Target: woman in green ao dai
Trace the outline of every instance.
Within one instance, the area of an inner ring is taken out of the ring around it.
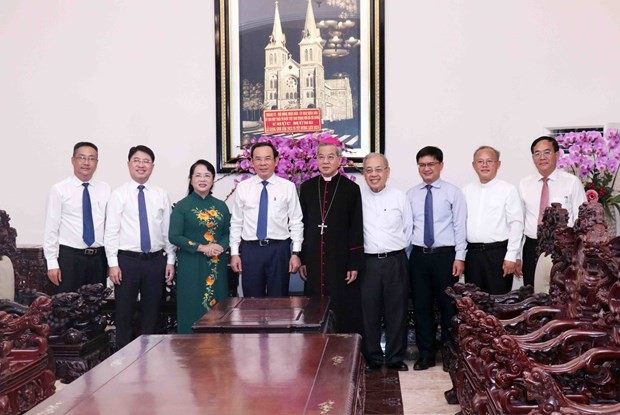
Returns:
[[[177,203],[172,212],[169,231],[169,241],[178,247],[177,292],[177,311],[178,333],[192,333],[191,326],[218,302],[227,296],[228,290],[227,268],[228,258],[225,252],[229,245],[230,211],[224,202],[212,196],[211,192],[215,176],[215,169],[211,163],[202,159],[197,161],[190,167],[188,195]]]

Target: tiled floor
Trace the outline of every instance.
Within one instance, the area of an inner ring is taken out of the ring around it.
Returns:
[[[452,387],[449,374],[443,371],[441,363],[438,358],[437,365],[425,371],[413,371],[414,361],[410,360],[406,361],[410,370],[406,372],[399,372],[383,369],[366,374],[366,415],[390,415],[394,414],[415,415],[454,415],[460,411],[460,406],[447,404],[443,393]]]
[[[405,415],[454,415],[460,411],[459,405],[451,405],[447,404],[444,396],[445,391],[451,389],[452,385],[449,374],[443,371],[441,363],[425,371],[412,371],[413,361],[407,361],[411,370],[407,372],[399,372],[401,390],[404,412]]]
[[[415,415],[453,415],[460,412],[460,407],[456,405],[449,405],[445,400],[444,392],[452,388],[452,383],[449,374],[443,371],[440,351],[436,357],[436,366],[424,371],[413,371],[414,360],[419,355],[415,342],[415,331],[411,328],[408,332],[408,344],[405,363],[409,366],[409,371],[401,372],[387,370],[385,366],[380,370],[366,374],[366,406],[365,415],[390,415],[394,414]],[[414,316],[410,310],[409,318],[411,325]],[[385,351],[385,339],[383,336],[381,346]],[[439,311],[435,310],[435,320],[439,319]],[[438,345],[441,338],[436,338]]]
[[[385,367],[381,370],[376,370],[366,374],[366,388],[365,415],[380,415],[404,414],[401,393],[401,386],[398,371],[388,370]]]

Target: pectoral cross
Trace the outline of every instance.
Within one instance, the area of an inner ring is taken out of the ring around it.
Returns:
[[[321,229],[321,230],[320,234],[323,235],[324,233],[324,229],[328,226],[323,223],[321,223],[321,224],[316,227],[322,228]]]

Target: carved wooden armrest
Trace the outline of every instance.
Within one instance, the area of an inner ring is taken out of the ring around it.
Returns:
[[[535,342],[545,337],[546,336],[555,337],[566,330],[582,328],[582,329],[589,328],[592,324],[575,320],[552,320],[540,328],[529,333],[518,335],[512,335],[514,339],[520,342]]]
[[[544,294],[538,293],[519,302],[509,303],[510,302],[502,303],[498,303],[494,304],[491,311],[493,315],[503,320],[511,319],[517,317],[538,306],[544,307],[548,307],[550,302],[548,294]]]
[[[620,404],[595,405],[581,404],[573,401],[566,397],[557,383],[549,373],[540,367],[534,367],[524,372],[524,381],[529,399],[534,400],[538,403],[538,408],[528,413],[531,415],[602,415],[616,415],[620,413]]]
[[[609,339],[609,335],[607,332],[592,330],[571,329],[561,333],[557,336],[546,341],[535,343],[516,339],[522,350],[530,351],[545,352],[558,347],[567,347],[571,342],[578,341],[589,341],[592,345],[591,347],[601,346],[603,341],[607,342]],[[512,336],[515,338],[518,336]]]
[[[536,364],[534,365],[551,374],[558,375],[574,373],[578,370],[585,368],[588,373],[595,373],[599,371],[600,363],[612,360],[616,360],[620,362],[620,348],[616,347],[596,347],[585,352],[581,355],[570,361],[565,363],[553,365]]]
[[[501,321],[504,326],[511,326],[516,325],[520,323],[524,323],[528,326],[536,325],[536,320],[546,317],[549,318],[553,318],[557,315],[561,313],[561,309],[555,307],[543,306],[536,306],[526,311],[520,315],[513,318]]]
[[[0,339],[11,343],[12,355],[18,350],[26,355],[41,355],[47,351],[47,337],[49,334],[49,326],[44,323],[45,316],[51,309],[51,299],[47,297],[38,297],[31,305],[26,313],[20,316],[16,316],[5,312],[0,312]]]
[[[511,318],[526,311],[537,305],[545,305],[549,304],[549,295],[540,293],[534,295],[532,286],[522,287],[504,294],[496,295],[492,295],[481,290],[475,284],[467,283],[456,283],[455,285],[447,288],[445,293],[455,300],[464,297],[469,297],[477,304],[479,308],[500,318]]]

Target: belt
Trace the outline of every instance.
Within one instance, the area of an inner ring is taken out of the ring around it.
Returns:
[[[380,259],[382,259],[393,256],[398,255],[404,252],[404,248],[400,250],[382,253],[365,253],[365,256]]]
[[[507,248],[508,242],[507,240],[503,241],[490,243],[468,243],[467,245],[467,250],[481,251],[500,248]]]
[[[118,254],[134,258],[143,259],[149,259],[154,258],[160,256],[162,256],[164,252],[162,248],[161,250],[154,252],[145,253],[143,252],[138,252],[122,250],[118,250]]]
[[[93,256],[97,254],[101,254],[104,253],[104,247],[88,248],[80,249],[71,247],[64,245],[60,245],[59,248],[64,251],[70,252],[76,254],[89,256]]]
[[[273,245],[283,243],[290,243],[290,239],[283,240],[271,239],[265,239],[263,240],[242,240],[243,243],[246,243],[252,245],[267,246],[271,244]]]
[[[454,253],[455,251],[455,247],[453,246],[446,246],[431,248],[424,247],[413,245],[412,246],[412,252],[427,254],[446,253]]]

